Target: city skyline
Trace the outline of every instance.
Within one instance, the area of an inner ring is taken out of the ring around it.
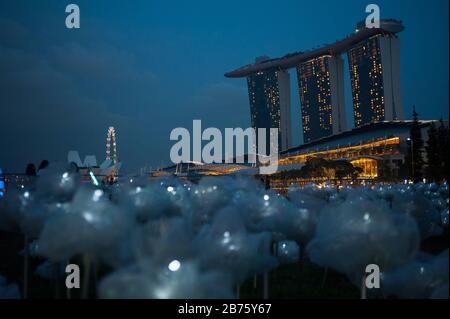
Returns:
[[[75,33],[64,28],[64,4],[24,2],[0,4],[0,41],[2,93],[0,97],[2,123],[0,148],[2,153],[0,167],[9,170],[23,170],[27,162],[37,162],[43,159],[63,161],[68,150],[77,149],[83,154],[96,154],[99,158],[104,152],[104,131],[111,125],[119,130],[119,149],[125,170],[134,171],[148,162],[153,167],[169,163],[170,130],[178,126],[186,127],[194,119],[202,119],[208,127],[248,127],[250,122],[247,88],[244,81],[231,83],[223,78],[223,73],[260,55],[277,56],[300,49],[305,49],[341,38],[367,15],[364,11],[366,4],[362,1],[311,3],[285,3],[293,10],[285,15],[276,15],[280,8],[273,6],[273,22],[266,24],[249,13],[264,10],[252,4],[228,3],[226,9],[219,4],[197,4],[192,7],[182,4],[170,9],[165,5],[138,1],[132,5],[116,1],[80,2],[82,27]],[[407,4],[379,1],[382,17],[392,17],[403,21],[406,29],[401,35],[401,89],[406,118],[410,118],[414,103],[422,119],[448,119],[448,1],[415,1]],[[301,132],[297,84],[295,76],[291,76],[292,146],[299,145]],[[305,15],[304,19],[294,19],[301,6],[301,12],[333,12],[333,14],[321,14],[319,19]],[[353,127],[353,123],[350,98],[345,99],[348,128]],[[350,82],[347,78],[345,84],[346,98],[350,90]],[[230,26],[228,16],[233,16],[235,22]],[[433,59],[419,59],[431,55]],[[222,10],[219,17],[213,13]]]
[[[289,77],[289,69],[296,68],[300,100],[301,122],[303,129],[302,141],[306,143],[332,135],[339,134],[347,129],[345,107],[343,54],[348,55],[349,73],[351,82],[354,123],[354,127],[382,121],[405,120],[400,90],[400,41],[396,34],[404,30],[403,22],[393,19],[382,19],[377,27],[366,27],[364,20],[356,25],[355,30],[343,39],[314,49],[286,54],[281,57],[272,58],[266,57],[256,59],[255,63],[240,67],[224,74],[229,78],[247,77],[252,125],[255,129],[260,128],[278,127],[281,132],[290,137],[292,118],[285,121],[266,119],[266,109],[270,109],[274,114],[278,113],[289,117],[291,113],[284,110],[290,105],[290,98],[282,103],[278,97],[289,90],[289,84],[274,79],[255,85],[254,78],[260,75],[268,77],[272,74],[282,73]],[[270,99],[274,93],[275,100]],[[287,148],[282,146],[282,151]]]

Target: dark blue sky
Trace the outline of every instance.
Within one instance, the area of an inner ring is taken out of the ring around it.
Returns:
[[[65,7],[70,1],[4,0],[0,2],[0,166],[9,170],[22,170],[27,162],[44,160],[65,160],[68,149],[78,149],[82,155],[93,154],[103,160],[107,127],[114,124],[118,133],[118,151],[126,172],[148,164],[153,167],[169,163],[170,131],[177,126],[191,127],[193,119],[202,119],[203,126],[230,127],[248,127],[250,122],[246,83],[244,79],[228,79],[223,77],[224,72],[251,62],[259,55],[279,56],[294,51],[304,50],[340,39],[353,31],[356,23],[366,17],[365,6],[372,2],[355,0],[285,1],[163,1],[73,0],[81,8],[81,30],[65,29]],[[423,119],[448,118],[448,53],[448,0],[404,1],[375,1],[380,6],[382,18],[395,18],[403,21],[406,29],[401,35],[401,87],[405,110],[408,118],[414,103]],[[299,102],[295,73],[291,70],[293,141],[301,143]],[[349,123],[353,124],[348,74],[346,73],[346,103]]]

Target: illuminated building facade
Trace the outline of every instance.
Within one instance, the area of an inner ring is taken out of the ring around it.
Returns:
[[[402,102],[400,94],[400,49],[399,39],[393,34],[378,34],[367,39],[352,47],[348,52],[348,56],[352,90],[354,121],[356,127],[366,124],[382,121],[402,120],[404,118]]]
[[[348,54],[351,77],[355,124],[356,127],[369,123],[384,121],[400,120],[404,118],[403,109],[400,93],[400,66],[399,41],[396,35],[404,30],[403,22],[392,19],[381,19],[379,28],[365,28],[365,21],[358,24],[357,30],[344,38],[333,43],[309,50],[290,53],[276,58],[258,60],[254,63],[240,67],[224,74],[230,78],[240,78],[247,77],[249,82],[257,74],[261,75],[279,70],[286,70],[296,67],[299,78],[300,98],[302,102],[302,115],[304,142],[307,143],[315,139],[345,131],[345,122],[342,65],[341,54]],[[250,100],[252,104],[251,91],[255,88],[249,86]]]
[[[270,128],[278,128],[278,150],[284,150],[289,148],[291,144],[290,101],[290,78],[289,74],[286,70],[276,69],[263,70],[250,75],[247,78],[251,117],[251,125],[257,131],[258,128],[266,128],[266,154],[268,154],[270,149]]]
[[[324,55],[302,63],[297,66],[297,73],[301,106],[303,134],[304,143],[320,138],[334,134],[338,134],[346,129],[343,80],[343,61],[340,56]]]
[[[319,157],[328,160],[347,160],[355,166],[359,167],[363,170],[358,177],[364,179],[375,179],[381,177],[396,179],[400,178],[405,175],[404,169],[405,157],[409,151],[408,144],[408,138],[410,138],[410,131],[413,121],[384,121],[366,125],[349,130],[336,135],[325,137],[303,145],[281,152],[278,164],[281,171],[301,168],[310,157]],[[425,143],[428,138],[428,133],[429,125],[434,121],[420,121],[421,133]]]

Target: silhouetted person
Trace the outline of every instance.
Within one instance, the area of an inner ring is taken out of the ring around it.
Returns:
[[[265,189],[267,189],[265,190],[270,189],[270,181],[269,176],[266,175],[264,181]]]
[[[266,190],[269,189],[270,189],[270,181],[268,176],[267,175],[263,175],[265,176],[260,177],[260,180],[261,182],[264,186]]]
[[[26,168],[26,171],[25,172],[27,176],[34,176],[38,175],[36,173],[36,168],[34,164],[33,163],[29,163]]]
[[[70,162],[69,172],[70,171],[72,173],[77,173],[79,172],[79,168],[77,164],[74,162]]]
[[[39,171],[46,168],[47,166],[48,168],[49,162],[48,160],[43,160],[40,164],[38,170]]]

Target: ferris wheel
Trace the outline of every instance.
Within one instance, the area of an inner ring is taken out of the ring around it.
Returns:
[[[108,128],[106,143],[106,160],[112,160],[113,164],[117,164],[117,150],[116,133],[115,128],[112,126]]]

